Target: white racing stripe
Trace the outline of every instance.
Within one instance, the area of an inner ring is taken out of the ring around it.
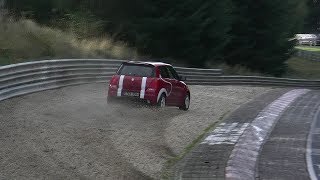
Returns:
[[[118,91],[117,92],[117,96],[121,96],[123,87],[123,85],[124,77],[126,76],[122,75],[121,75],[119,80]]]
[[[144,99],[145,94],[146,86],[147,77],[143,77],[142,80],[141,86],[140,97],[142,99]]]

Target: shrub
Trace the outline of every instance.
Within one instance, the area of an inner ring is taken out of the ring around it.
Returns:
[[[27,59],[36,59],[59,58],[109,58],[122,59],[133,58],[137,56],[136,50],[127,47],[124,43],[112,41],[107,35],[100,38],[79,40],[75,34],[68,32],[68,33],[61,30],[50,28],[45,26],[41,26],[31,20],[26,19],[14,20],[11,18],[0,17],[0,52],[1,62],[9,59],[9,63],[21,62]]]

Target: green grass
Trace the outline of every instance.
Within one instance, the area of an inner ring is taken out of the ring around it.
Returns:
[[[5,56],[0,56],[0,66],[5,65],[11,64],[10,58]]]
[[[298,57],[293,57],[286,61],[287,67],[288,65],[287,71],[282,77],[286,78],[305,79],[319,79],[320,81],[320,62],[305,59]],[[222,69],[224,75],[232,75],[253,76],[269,76],[271,75],[264,74],[257,72],[252,71],[249,69],[245,67],[241,66],[236,66],[232,67],[225,64],[217,64],[213,65],[209,65],[208,67]],[[320,47],[319,49],[319,54],[320,52]]]
[[[304,59],[296,57],[292,57],[294,58],[291,58],[286,62],[288,66],[288,70],[284,77],[292,78],[307,79],[320,79],[320,62],[309,60]]]
[[[252,76],[265,76],[262,73],[253,71],[248,68],[245,67],[240,65],[230,66],[226,64],[221,64],[214,67],[220,69],[224,70],[223,71],[223,74],[226,75],[235,75]]]
[[[316,46],[297,46],[296,49],[307,51],[314,52],[319,52],[320,54],[320,47]]]
[[[215,128],[218,124],[224,120],[228,113],[229,115],[230,111],[228,111],[221,116],[218,121],[213,123],[203,130],[203,132],[186,147],[184,149],[180,154],[173,157],[167,160],[164,170],[162,174],[162,178],[160,179],[169,179],[172,175],[173,172],[171,171],[174,166],[178,162],[184,158],[193,148],[201,142],[208,133],[211,130]]]

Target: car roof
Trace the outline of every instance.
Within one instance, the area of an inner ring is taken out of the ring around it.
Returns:
[[[166,63],[160,62],[149,62],[135,61],[129,61],[125,63],[136,64],[142,64],[156,66],[163,66],[168,65],[166,66],[171,66],[171,65]]]

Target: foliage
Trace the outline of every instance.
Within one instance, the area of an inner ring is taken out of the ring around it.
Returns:
[[[77,11],[75,12],[66,14],[62,17],[52,22],[52,24],[56,27],[58,27],[63,30],[71,32],[76,35],[79,39],[93,38],[102,36],[105,34],[104,31],[104,25],[105,25],[104,21],[98,18],[98,17],[87,11]]]
[[[230,65],[240,64],[253,70],[257,70],[261,72],[279,76],[285,72],[286,68],[285,62],[292,54],[295,42],[289,40],[289,38],[294,36],[294,34],[298,29],[303,19],[303,16],[291,15],[298,10],[300,15],[304,13],[299,11],[299,6],[301,6],[301,0],[276,0],[272,1],[238,0],[234,0],[235,7],[234,16],[235,17],[231,33],[233,38],[225,50],[225,60]]]
[[[320,32],[320,1],[318,0],[308,0],[308,3],[309,11],[308,15],[306,19],[305,28],[304,32],[307,33],[314,33],[319,34]]]
[[[74,34],[64,32],[60,30],[39,25],[31,20],[23,19],[17,21],[10,18],[4,18],[0,16],[0,20],[1,24],[0,29],[0,64],[6,64],[19,62],[31,59],[61,58],[111,58],[120,59],[136,57],[136,50],[126,47],[126,45],[122,43],[117,43],[106,37],[101,37],[98,39],[79,40]]]
[[[256,71],[279,76],[287,70],[285,62],[292,54],[295,42],[289,40],[297,33],[301,32],[304,24],[304,18],[311,6],[318,5],[318,1],[310,3],[313,0],[276,0],[272,1],[254,0],[162,0],[155,1],[145,0],[49,0],[44,1],[36,0],[9,0],[7,5],[12,11],[21,15],[34,18],[38,22],[73,32],[79,39],[97,37],[107,34],[117,41],[124,41],[129,45],[136,48],[141,54],[150,56],[154,58],[171,58],[193,66],[204,66],[209,62],[224,62],[232,66],[238,65]],[[309,11],[315,16],[319,14],[315,6]],[[308,23],[316,25],[316,18]]]
[[[138,32],[135,45],[144,53],[149,53],[157,57],[172,57],[178,59],[183,59],[194,66],[203,66],[206,60],[212,60],[221,58],[221,52],[230,39],[228,33],[231,27],[231,13],[232,9],[231,2],[227,0],[222,1],[216,0],[196,0],[178,0],[174,4],[169,1],[158,1],[159,4],[155,4],[157,14],[153,16],[148,16],[139,20],[137,24],[137,30]]]
[[[294,57],[292,58],[291,58],[286,62],[288,66],[288,70],[286,74],[284,74],[284,77],[294,78],[303,79],[320,79],[320,62],[316,61],[309,60],[301,58]]]

